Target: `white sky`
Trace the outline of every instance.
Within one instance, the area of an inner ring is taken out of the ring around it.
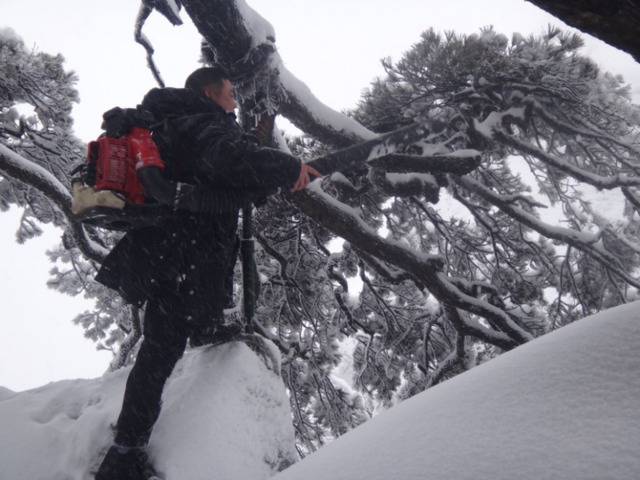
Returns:
[[[428,28],[473,33],[483,26],[492,25],[501,33],[541,33],[547,24],[564,25],[559,21],[523,0],[334,0],[248,0],[249,4],[272,23],[276,31],[278,48],[288,68],[309,86],[318,97],[330,106],[339,110],[355,106],[361,92],[375,76],[383,74],[379,58],[390,56],[396,59],[418,39],[421,32]],[[62,53],[67,60],[67,67],[78,73],[81,102],[74,110],[76,134],[85,142],[98,135],[102,112],[114,106],[134,106],[155,83],[146,66],[144,49],[133,42],[133,28],[138,2],[127,0],[94,1],[0,0],[0,27],[11,26],[32,48],[50,53]],[[0,264],[4,275],[0,277],[0,298],[3,339],[0,349],[0,386],[21,390],[59,379],[101,375],[107,366],[109,354],[94,351],[91,343],[84,339],[80,328],[71,325],[70,319],[86,308],[86,301],[68,298],[47,289],[45,285],[49,265],[43,252],[58,241],[60,233],[51,228],[43,238],[18,246],[13,239],[19,215],[15,212],[0,215]],[[199,36],[183,11],[184,26],[173,27],[156,13],[150,18],[145,32],[156,48],[156,62],[168,86],[182,86],[185,77],[198,66]],[[640,98],[640,67],[630,56],[588,36],[585,52],[591,56],[606,70],[622,74],[632,84],[635,98]]]

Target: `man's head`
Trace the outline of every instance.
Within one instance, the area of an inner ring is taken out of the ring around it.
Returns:
[[[192,90],[207,97],[213,101],[227,112],[233,112],[237,106],[234,87],[227,74],[222,68],[204,67],[196,70],[190,74],[185,83],[185,88]]]

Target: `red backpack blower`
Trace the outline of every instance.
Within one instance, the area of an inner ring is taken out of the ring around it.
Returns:
[[[143,186],[138,177],[137,172],[140,168],[151,166],[164,170],[165,166],[149,129],[150,123],[148,116],[138,110],[114,108],[104,114],[103,127],[107,132],[88,145],[86,162],[72,171],[72,211],[77,218],[84,222],[105,228],[120,230],[125,230],[131,227],[133,223],[139,223],[139,216],[145,212],[146,199]]]

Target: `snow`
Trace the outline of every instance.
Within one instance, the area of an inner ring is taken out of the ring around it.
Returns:
[[[434,210],[446,221],[452,221],[456,219],[469,223],[475,221],[475,217],[471,214],[469,210],[451,195],[447,189],[440,189],[439,193],[440,199],[438,203],[429,207]]]
[[[320,181],[314,180],[309,185],[306,190],[310,194],[321,198],[325,204],[337,210],[341,214],[355,224],[358,229],[370,236],[371,239],[382,238],[376,230],[365,222],[359,210],[341,202],[337,199],[323,190]],[[413,250],[401,241],[396,241],[387,238],[383,241],[388,245],[401,250],[408,256],[412,256],[415,260],[424,264],[425,268],[433,268],[433,264],[439,262],[441,257],[437,255],[426,254],[421,251]]]
[[[356,137],[363,141],[377,138],[377,134],[369,130],[351,118],[330,108],[319,101],[311,91],[307,85],[297,78],[288,70],[284,66],[279,56],[277,58],[277,68],[281,82],[288,94],[294,96],[298,102],[305,106],[313,116],[320,124],[328,126],[339,132],[343,132]]]
[[[356,188],[354,184],[343,174],[340,172],[334,172],[329,177],[332,183],[340,185],[351,190],[355,190]]]
[[[461,158],[476,158],[482,156],[482,152],[478,150],[474,149],[460,149],[452,152],[447,153],[446,157]]]
[[[56,201],[58,208],[62,209],[64,206],[60,202],[67,202],[69,206],[71,203],[71,195],[68,189],[63,185],[61,181],[50,172],[43,167],[26,159],[4,145],[0,144],[0,162],[4,170],[13,171],[19,171],[33,179],[37,179],[39,184],[48,186],[51,195],[47,195]],[[85,244],[87,249],[93,252],[97,256],[104,258],[108,254],[108,250],[97,242],[85,236]]]
[[[482,197],[490,201],[501,204],[500,209],[507,212],[519,221],[552,239],[559,239],[563,241],[569,239],[584,245],[593,244],[598,241],[601,235],[600,231],[580,231],[570,228],[558,226],[543,222],[536,216],[511,203],[509,196],[501,195],[496,193],[479,182],[468,177],[463,177],[458,181]]]
[[[525,115],[525,107],[512,107],[502,112],[492,112],[482,121],[474,120],[474,126],[475,130],[488,139],[493,139],[494,130],[499,129],[504,118],[509,116],[521,119],[524,119]]]
[[[273,135],[277,148],[290,154],[292,153],[287,143],[285,134],[283,130],[275,126]]]
[[[625,199],[623,194],[619,189],[611,190],[598,190],[590,185],[581,185],[580,190],[582,194],[582,198],[590,203],[591,210],[605,219],[610,223],[627,221],[624,214]]]
[[[281,82],[288,95],[295,97],[298,102],[306,107],[318,123],[329,127],[338,132],[343,132],[363,140],[368,140],[377,137],[377,135],[346,115],[338,112],[325,105],[314,95],[306,84],[300,80],[287,69],[277,51],[271,57],[272,67],[278,71]],[[273,44],[276,40],[275,30],[271,24],[255,10],[249,6],[245,0],[235,0],[235,4],[252,41],[252,49],[262,44]]]
[[[288,398],[281,378],[267,368],[249,348],[240,343],[230,343],[217,347],[205,347],[189,351],[178,364],[166,387],[163,398],[163,409],[150,441],[150,453],[158,469],[166,475],[167,480],[201,480],[215,478],[221,480],[265,479],[273,475],[279,464],[286,465],[297,459]],[[0,388],[0,479],[5,480],[90,480],[89,471],[99,464],[100,456],[111,442],[110,424],[117,418],[129,369],[124,369],[93,380],[70,380],[52,383],[36,389],[16,393]]]
[[[4,145],[0,144],[0,157],[5,165],[15,170],[23,171],[35,177],[38,177],[41,182],[49,184],[52,190],[55,190],[59,198],[68,198],[70,203],[70,194],[67,188],[50,172],[44,168],[24,158]]]
[[[387,480],[393,478],[405,480],[455,479],[530,480],[550,479],[559,480],[631,480],[640,476],[640,457],[636,454],[640,439],[640,353],[637,348],[640,341],[640,302],[618,307],[584,319],[529,343],[410,399],[387,411],[280,474],[274,479],[337,480]]]
[[[386,172],[385,176],[387,180],[391,185],[396,186],[400,186],[409,182],[414,181],[418,181],[424,184],[431,184],[437,189],[437,182],[434,176],[430,174],[424,173],[400,173]]]
[[[276,476],[274,480],[351,480],[355,479],[384,480],[395,478],[406,480],[454,479],[531,480],[631,480],[639,477],[640,461],[636,448],[640,443],[640,351],[640,301],[599,313],[544,336],[416,396],[383,413]],[[285,465],[296,458],[289,406],[282,380],[265,366],[244,344],[232,343],[221,346],[193,349],[180,361],[165,390],[163,410],[151,440],[150,453],[168,480],[256,480],[269,478],[283,459]],[[89,480],[88,471],[99,463],[99,455],[111,442],[109,426],[117,416],[128,369],[93,380],[69,380],[18,393],[0,387],[0,479],[5,480]]]
[[[0,386],[0,401],[1,401],[14,395],[15,395],[15,392],[5,387]]]
[[[263,43],[274,43],[276,37],[275,30],[271,24],[255,10],[248,5],[245,0],[235,0],[236,6],[242,18],[246,28],[252,39],[252,48]]]
[[[6,41],[22,43],[22,39],[21,38],[12,28],[8,27],[0,27],[0,41]]]

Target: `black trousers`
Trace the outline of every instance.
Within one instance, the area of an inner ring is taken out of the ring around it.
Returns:
[[[175,311],[172,306],[159,302],[151,302],[147,305],[144,324],[144,337],[134,365],[127,380],[122,407],[116,426],[115,443],[125,446],[145,446],[148,442],[153,426],[159,415],[161,408],[161,398],[164,386],[178,361],[182,357],[189,337],[196,344],[204,344],[212,337],[216,321],[211,317],[198,318],[187,322],[181,310]]]
[[[126,446],[143,446],[147,444],[154,424],[160,413],[162,391],[178,360],[182,357],[189,337],[193,346],[209,343],[212,339],[216,328],[223,320],[223,308],[233,306],[233,269],[237,255],[238,241],[228,258],[215,249],[197,249],[210,238],[200,239],[197,231],[191,231],[194,243],[184,242],[190,249],[182,245],[174,253],[179,260],[174,262],[178,267],[177,271],[156,282],[154,293],[148,300],[144,318],[143,340],[135,362],[127,380],[121,412],[117,421],[115,443]],[[181,258],[189,253],[190,258]]]

